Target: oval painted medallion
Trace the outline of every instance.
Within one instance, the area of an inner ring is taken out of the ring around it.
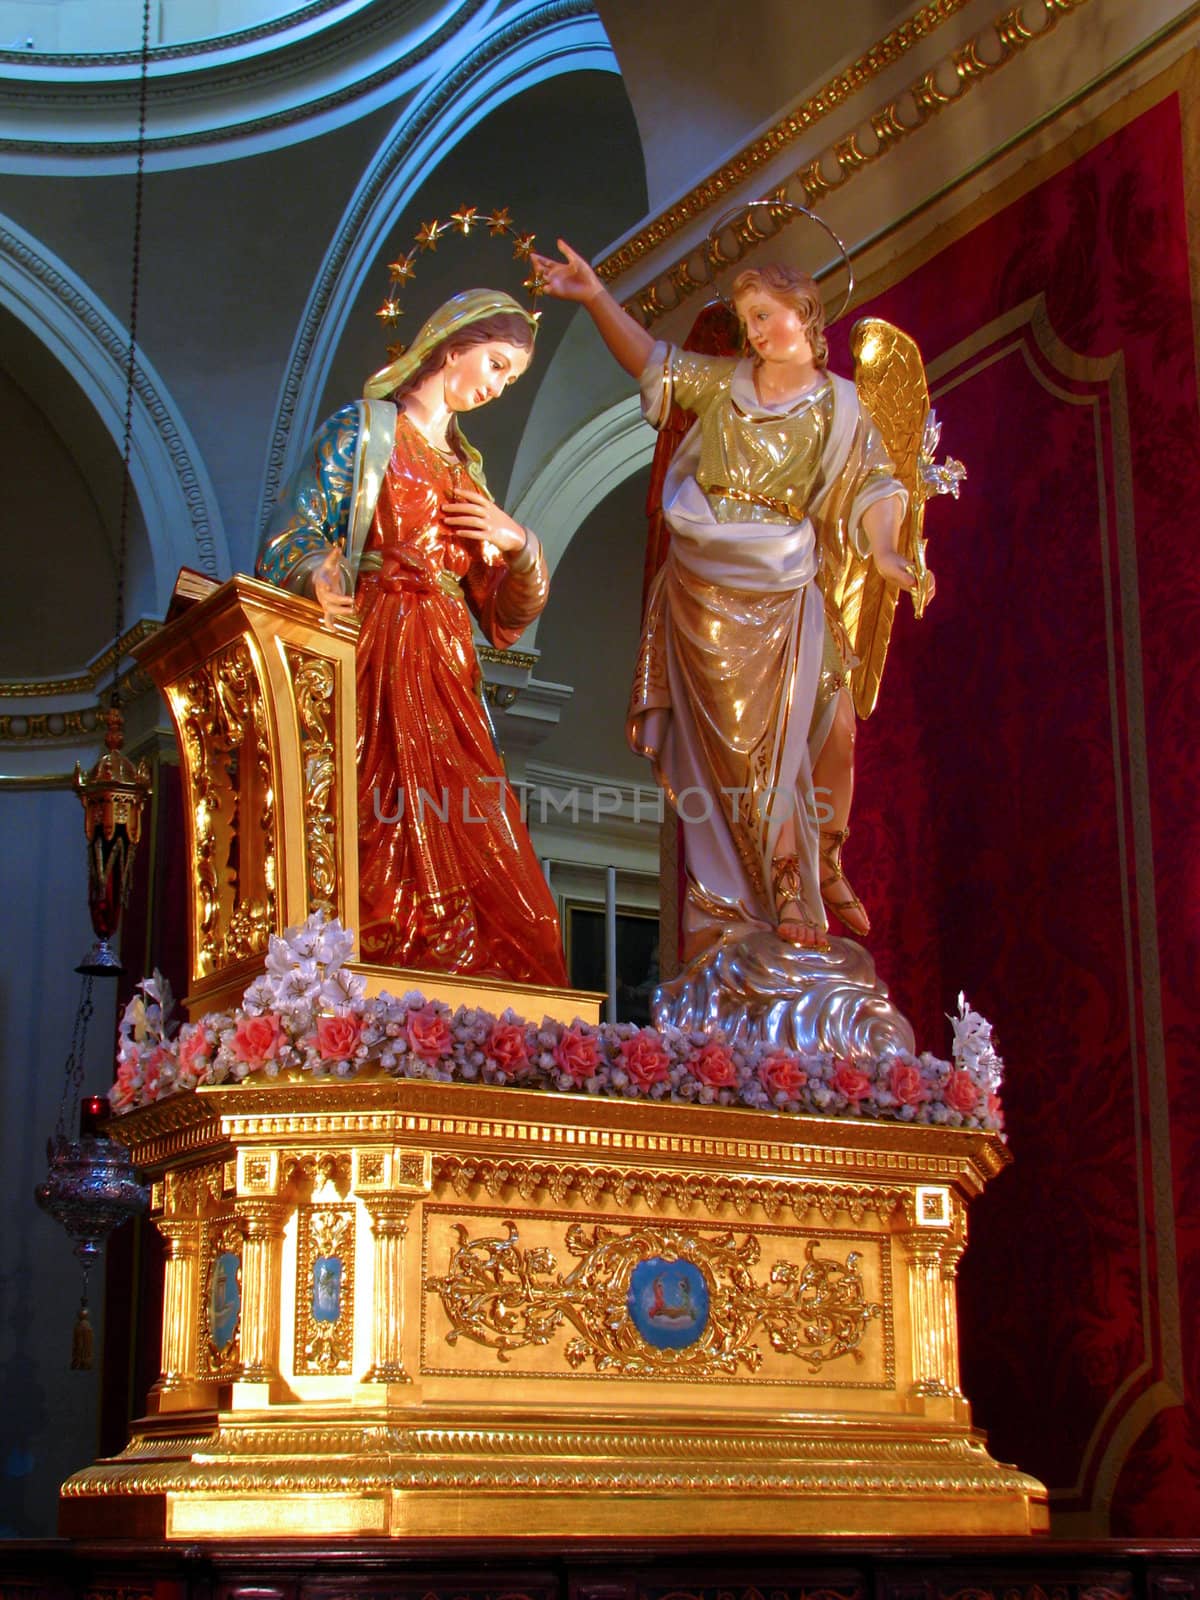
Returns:
[[[627,1308],[632,1321],[644,1340],[655,1349],[680,1349],[688,1347],[700,1338],[709,1319],[709,1297],[707,1282],[699,1269],[689,1261],[650,1257],[639,1262],[632,1272],[627,1298]]]

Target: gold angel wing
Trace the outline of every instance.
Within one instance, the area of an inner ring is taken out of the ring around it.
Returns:
[[[861,318],[852,328],[850,346],[855,363],[855,382],[859,398],[879,429],[898,478],[909,491],[909,503],[899,540],[900,553],[917,568],[919,579],[927,579],[922,535],[925,491],[920,470],[927,418],[930,414],[928,387],[920,350],[909,336],[881,318]],[[899,591],[880,576],[871,560],[854,559],[856,568],[845,585],[841,614],[853,649],[861,664],[853,672],[853,699],[858,716],[865,719],[876,706]],[[914,607],[920,616],[926,597],[923,583],[914,594]]]

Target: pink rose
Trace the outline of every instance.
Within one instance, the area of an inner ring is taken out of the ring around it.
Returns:
[[[169,1052],[161,1046],[154,1049],[144,1063],[142,1084],[143,1092],[146,1098],[151,1100],[157,1097],[159,1091],[163,1069],[169,1064],[170,1058]]]
[[[987,1095],[987,1115],[999,1123],[1003,1124],[1003,1113],[1001,1099],[997,1093],[992,1092]]]
[[[503,1077],[514,1077],[529,1063],[525,1029],[517,1024],[499,1021],[492,1026],[484,1045],[485,1056],[492,1061]]]
[[[688,1063],[691,1074],[701,1083],[712,1088],[724,1088],[737,1084],[737,1069],[730,1052],[720,1043],[714,1041],[705,1045]]]
[[[252,1068],[260,1067],[268,1061],[275,1059],[287,1041],[278,1016],[272,1013],[266,1013],[256,1017],[244,1017],[237,1023],[232,1044],[232,1050],[237,1059]]]
[[[183,1089],[191,1089],[208,1080],[211,1061],[212,1041],[202,1024],[187,1024],[181,1031],[178,1041],[177,1085]]]
[[[621,1043],[619,1049],[622,1065],[630,1080],[640,1088],[646,1089],[666,1080],[669,1074],[669,1058],[661,1043],[653,1033],[646,1030]]]
[[[852,1103],[857,1103],[867,1095],[871,1086],[870,1080],[849,1058],[836,1058],[834,1072],[831,1079],[831,1087]]]
[[[350,1060],[359,1044],[363,1025],[359,1018],[346,1015],[339,1015],[330,1017],[322,1016],[317,1020],[316,1041],[318,1050],[323,1059],[333,1061]]]
[[[188,1025],[181,1032],[178,1052],[181,1071],[191,1076],[197,1075],[208,1060],[211,1046],[207,1033],[201,1025]]]
[[[978,1086],[965,1070],[954,1070],[950,1074],[944,1090],[945,1103],[951,1109],[965,1115],[974,1114],[978,1108],[980,1093]]]
[[[136,1096],[135,1077],[135,1062],[131,1058],[123,1057],[118,1064],[115,1082],[110,1089],[108,1096],[110,1104],[114,1111],[120,1111],[132,1105]]]
[[[891,1094],[900,1106],[915,1106],[930,1098],[917,1065],[896,1060],[892,1065],[889,1073],[888,1086]]]
[[[558,1068],[576,1084],[582,1084],[595,1074],[598,1063],[597,1039],[574,1028],[569,1028],[564,1031],[553,1050],[553,1056]]]
[[[781,1095],[790,1101],[796,1099],[801,1089],[807,1084],[808,1075],[795,1059],[786,1055],[776,1055],[761,1061],[758,1067],[758,1074],[760,1081],[773,1102]]]
[[[431,1002],[408,1014],[405,1030],[410,1051],[423,1062],[433,1062],[449,1054],[452,1048],[453,1038],[448,1020]]]

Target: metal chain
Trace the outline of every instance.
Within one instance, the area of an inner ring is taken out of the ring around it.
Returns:
[[[122,487],[118,541],[114,630],[114,656],[111,705],[120,708],[120,665],[125,606],[125,584],[131,490],[130,472],[139,298],[150,43],[152,0],[143,0],[143,19],[140,63],[139,106],[134,203],[128,350],[122,453]]]
[[[88,1027],[94,1011],[93,998],[93,975],[84,975],[80,999],[75,1017],[70,1051],[64,1065],[64,1084],[55,1133],[55,1144],[61,1146],[68,1141],[66,1122],[69,1104],[78,1105],[83,1078]]]

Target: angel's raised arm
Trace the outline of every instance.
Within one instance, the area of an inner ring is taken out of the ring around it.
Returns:
[[[544,283],[546,292],[554,297],[577,302],[587,309],[608,349],[621,366],[633,377],[640,378],[656,342],[617,302],[607,290],[590,264],[561,238],[558,243],[563,259],[558,260],[533,253],[530,259]]]

